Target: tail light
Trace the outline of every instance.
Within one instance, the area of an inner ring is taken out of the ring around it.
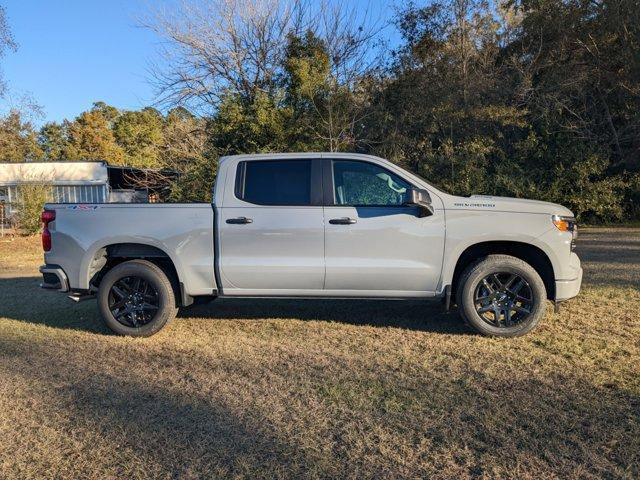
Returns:
[[[50,222],[54,221],[56,217],[56,212],[53,210],[44,210],[41,215],[41,219],[43,224],[42,235],[42,240],[43,250],[46,252],[50,251],[52,246],[51,238],[51,234],[48,228]]]

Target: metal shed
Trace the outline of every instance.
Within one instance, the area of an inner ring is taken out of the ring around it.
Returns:
[[[9,217],[15,213],[20,193],[20,185],[27,184],[42,184],[52,186],[50,202],[71,203],[103,203],[108,201],[109,196],[108,175],[106,162],[83,162],[34,162],[12,163],[0,163],[0,202],[4,203],[4,216]]]

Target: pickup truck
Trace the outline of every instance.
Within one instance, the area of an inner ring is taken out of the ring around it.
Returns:
[[[521,336],[536,326],[544,315],[547,300],[558,303],[578,295],[583,272],[573,246],[578,231],[572,211],[560,205],[539,201],[491,196],[457,197],[441,191],[423,179],[383,159],[367,155],[336,153],[300,153],[227,156],[220,159],[211,204],[46,204],[42,216],[45,265],[41,267],[43,287],[66,292],[73,300],[96,298],[103,319],[116,334],[147,337],[161,330],[176,314],[178,308],[218,297],[372,298],[381,299],[441,298],[447,309],[455,303],[463,320],[483,335],[507,337]]]

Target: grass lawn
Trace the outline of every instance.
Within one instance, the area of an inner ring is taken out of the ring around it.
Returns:
[[[290,478],[294,477],[387,478],[638,478],[640,474],[640,228],[581,230],[578,249],[586,269],[582,295],[566,304],[559,315],[549,312],[535,332],[513,341],[479,337],[462,326],[455,314],[442,314],[439,303],[364,301],[222,300],[187,310],[160,334],[148,339],[119,338],[108,333],[101,323],[94,301],[75,304],[59,294],[39,290],[37,268],[41,261],[39,238],[0,239],[0,478]]]

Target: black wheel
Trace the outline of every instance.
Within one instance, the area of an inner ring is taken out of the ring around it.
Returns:
[[[161,268],[150,262],[143,260],[132,260],[120,264],[109,271],[101,281],[98,292],[98,305],[102,316],[108,327],[116,333],[123,335],[136,336],[150,336],[156,333],[175,317],[177,310],[174,291],[171,283]]]
[[[520,259],[505,255],[490,255],[470,266],[461,275],[456,296],[461,315],[468,324],[482,334],[490,336],[513,337],[523,335],[533,329],[544,315],[547,297],[544,283],[533,267]]]

